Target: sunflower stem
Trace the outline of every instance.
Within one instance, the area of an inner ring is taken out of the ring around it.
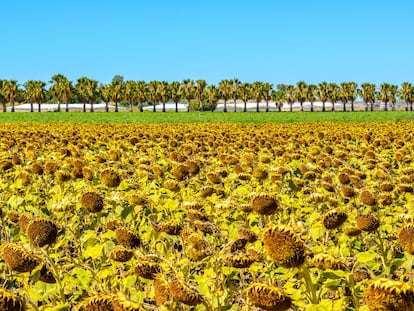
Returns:
[[[315,286],[313,282],[312,283],[312,278],[310,274],[309,269],[303,265],[301,267],[301,271],[304,279],[306,288],[310,299],[312,304],[318,304],[318,300]]]
[[[65,304],[66,300],[64,293],[64,289],[61,282],[60,274],[53,260],[50,258],[48,249],[47,251],[42,248],[39,248],[45,257],[46,261],[49,265],[51,269],[51,271],[56,281],[56,283],[59,293],[61,302]]]

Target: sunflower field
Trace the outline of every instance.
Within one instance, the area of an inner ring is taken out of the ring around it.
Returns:
[[[414,129],[411,121],[363,123],[328,122],[288,123],[180,123],[150,124],[124,123],[35,123],[27,122],[3,123],[0,129],[0,238],[0,310],[81,311],[185,310],[233,311],[334,310],[414,310],[413,260],[414,250]]]

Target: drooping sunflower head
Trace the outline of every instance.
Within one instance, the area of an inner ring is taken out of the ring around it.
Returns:
[[[27,227],[32,219],[32,215],[28,214],[21,214],[18,221],[19,226],[22,233],[26,233]]]
[[[121,182],[121,178],[119,173],[114,169],[108,168],[110,169],[106,169],[101,172],[100,179],[103,184],[109,187],[118,187]]]
[[[326,229],[331,230],[335,229],[339,227],[347,220],[347,216],[345,212],[336,210],[329,210],[323,217],[323,223]]]
[[[266,193],[261,193],[257,194],[254,194],[251,199],[251,205],[253,210],[259,214],[264,215],[270,215],[276,212],[278,208],[279,205],[277,199],[274,195]]]
[[[143,278],[148,279],[154,280],[158,274],[162,273],[162,269],[160,264],[150,261],[145,258],[140,258],[134,269],[135,274]]]
[[[136,233],[129,229],[125,227],[119,227],[115,230],[116,236],[116,238],[119,244],[127,248],[131,248],[131,249],[140,247],[141,242],[139,237]]]
[[[369,189],[365,189],[361,191],[360,195],[360,199],[362,203],[366,205],[371,206],[375,205],[377,202],[377,200],[374,193],[370,190]]]
[[[0,310],[9,311],[25,311],[26,309],[26,305],[22,299],[16,295],[7,291],[3,289],[0,289]]]
[[[414,310],[414,288],[412,284],[407,283],[384,278],[380,278],[370,282],[364,293],[364,301],[370,310]]]
[[[162,305],[166,302],[171,299],[171,298],[168,281],[166,279],[164,275],[160,274],[156,276],[154,283],[154,292],[156,304],[157,306],[161,306]]]
[[[246,289],[247,296],[251,303],[256,306],[264,310],[271,311],[283,311],[287,310],[291,307],[292,303],[291,299],[286,295],[283,291],[276,287],[271,285],[260,283],[253,283]]]
[[[182,303],[189,306],[195,306],[202,303],[203,301],[203,297],[199,294],[197,290],[177,279],[173,279],[173,280],[169,282],[169,287],[171,295],[177,300]]]
[[[111,251],[109,255],[110,258],[115,261],[120,262],[126,262],[130,260],[133,257],[134,253],[131,249],[126,248],[122,246],[118,246],[111,250]]]
[[[90,191],[83,194],[80,201],[81,202],[81,206],[91,213],[96,213],[101,212],[104,206],[104,198],[99,194],[95,192]]]
[[[380,225],[378,218],[371,214],[368,214],[366,215],[361,214],[356,217],[356,223],[359,229],[363,230],[361,231],[371,232],[376,231]]]
[[[227,266],[228,266],[236,268],[246,268],[248,267],[255,262],[254,258],[250,257],[247,253],[241,252],[236,252],[238,253],[233,253],[225,255],[223,258],[223,260]]]
[[[40,247],[53,244],[56,240],[58,233],[58,228],[54,222],[46,218],[35,218],[30,221],[27,227],[26,232],[28,236],[30,241],[32,244]]]
[[[399,229],[398,238],[399,242],[404,251],[412,255],[414,255],[414,222],[410,222],[402,226],[400,230]]]
[[[305,260],[305,247],[303,242],[296,234],[291,228],[283,225],[273,225],[266,230],[264,234],[263,241],[265,249],[270,258],[278,265],[284,267],[288,268],[297,267],[301,266]]]
[[[347,265],[341,260],[335,257],[328,254],[318,254],[314,256],[313,260],[313,264],[318,268],[322,270],[330,269],[333,270],[338,270],[347,271],[348,269]]]
[[[89,311],[114,311],[112,304],[113,300],[113,299],[112,295],[102,294],[98,294],[87,298],[78,306],[80,310]]]
[[[29,272],[33,270],[39,264],[35,257],[30,254],[24,247],[18,244],[14,243],[7,243],[3,248],[2,254],[5,262],[8,268],[13,271],[21,273],[25,272]]]

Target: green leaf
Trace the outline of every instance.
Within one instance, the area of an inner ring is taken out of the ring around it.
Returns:
[[[130,275],[123,279],[123,281],[122,281],[124,286],[128,288],[129,287],[131,287],[135,285],[137,280],[137,276],[135,275]]]
[[[85,258],[89,258],[96,259],[102,255],[102,252],[104,248],[105,244],[99,244],[92,246],[88,246],[84,252],[84,256]]]
[[[366,263],[371,262],[377,258],[378,254],[374,253],[366,252],[360,252],[362,253],[357,253],[356,256],[359,262],[362,263]]]

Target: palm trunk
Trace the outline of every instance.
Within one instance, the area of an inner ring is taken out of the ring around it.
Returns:
[[[115,101],[115,112],[118,112],[118,101]]]
[[[234,102],[234,112],[237,112],[237,100],[235,97]]]
[[[269,112],[269,103],[267,99],[266,102],[266,112]]]
[[[12,107],[11,108],[11,112],[15,112],[15,104],[13,99],[11,102]]]
[[[388,101],[385,101],[384,104],[384,111],[388,111]]]
[[[244,102],[244,107],[243,112],[247,112],[247,101]]]
[[[293,103],[289,103],[290,107],[290,112],[293,112]]]
[[[61,105],[60,101],[58,101],[57,112],[60,112],[61,110]]]
[[[88,102],[90,103],[90,112],[94,112],[93,102],[92,101]]]
[[[156,104],[157,103],[153,102],[153,112],[156,112]]]
[[[282,110],[282,107],[283,103],[279,103],[278,105],[277,103],[278,111],[279,112],[283,111]]]
[[[311,102],[311,104],[310,111],[313,112],[314,111],[313,102]]]
[[[324,100],[322,103],[322,112],[325,112],[326,111],[325,102]]]
[[[3,112],[7,112],[6,102],[5,104],[4,102],[2,103],[3,107]]]
[[[351,111],[354,112],[354,101],[351,101]]]
[[[128,103],[130,104],[129,112],[133,112],[133,103],[132,102]]]
[[[85,114],[86,110],[86,103],[84,100],[83,105],[83,111]]]
[[[175,112],[178,112],[178,103],[176,100],[175,105]]]
[[[257,100],[256,105],[256,112],[257,112],[261,111],[259,109],[259,105],[260,101]]]
[[[223,112],[227,112],[227,100],[224,100],[224,107]]]
[[[365,111],[368,111],[368,105],[369,103],[368,102],[364,102],[365,104]]]
[[[143,112],[143,101],[140,101],[139,104],[139,111],[142,112]]]
[[[105,111],[108,112],[109,112],[109,103],[110,102],[106,101],[105,106]]]
[[[34,107],[32,101],[30,104],[30,112],[34,112]]]
[[[202,113],[204,110],[204,108],[202,100],[199,99],[199,109]]]
[[[335,102],[332,102],[332,107],[331,111],[334,112],[335,112]]]
[[[162,112],[166,112],[165,103],[166,102],[162,102]]]
[[[69,112],[68,100],[67,102],[66,100],[65,105],[65,111],[68,112]]]
[[[303,112],[304,111],[303,106],[303,101],[301,101],[300,104],[300,111]]]
[[[41,104],[42,103],[38,102],[38,112],[41,112]]]
[[[343,111],[346,111],[346,102],[344,102],[343,105]]]

